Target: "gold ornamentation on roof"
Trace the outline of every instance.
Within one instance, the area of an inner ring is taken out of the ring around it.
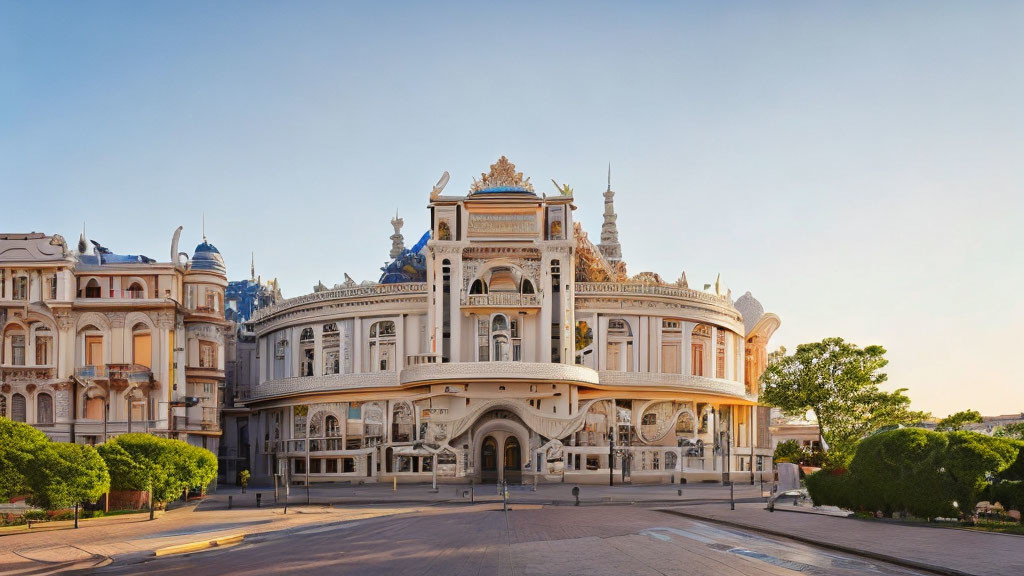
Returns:
[[[499,188],[520,189],[533,193],[534,189],[528,177],[524,178],[523,173],[515,171],[515,166],[503,154],[496,163],[491,165],[489,173],[481,173],[481,179],[474,179],[470,193]]]
[[[648,285],[666,285],[658,273],[646,271],[648,272],[642,272],[632,277],[630,282]]]
[[[587,233],[583,231],[579,222],[574,222],[575,237],[577,242],[576,259],[576,282],[616,282],[620,283],[629,281],[625,263],[620,261],[612,265],[603,257],[598,249],[589,241]]]

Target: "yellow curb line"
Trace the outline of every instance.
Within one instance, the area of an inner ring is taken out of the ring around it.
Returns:
[[[212,540],[207,540],[194,542],[161,548],[154,551],[154,557],[193,552],[209,548],[225,546],[239,543],[244,540],[245,534],[235,534]]]

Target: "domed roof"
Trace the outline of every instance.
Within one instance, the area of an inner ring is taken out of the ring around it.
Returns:
[[[217,248],[205,241],[197,246],[191,261],[191,270],[207,270],[226,275],[226,267],[222,256]]]
[[[751,292],[747,291],[746,293],[736,300],[734,306],[742,314],[745,331],[748,335],[758,321],[764,314],[764,309],[760,302],[752,296]]]

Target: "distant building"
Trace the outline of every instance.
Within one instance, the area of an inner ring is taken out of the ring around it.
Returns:
[[[794,441],[803,448],[814,450],[821,449],[821,438],[820,429],[817,422],[804,417],[793,417],[785,415],[779,408],[771,408],[771,422],[770,426],[771,438],[771,445],[773,449],[781,443],[788,441]]]
[[[255,268],[251,266],[251,279],[229,282],[226,294],[225,318],[232,323],[233,329],[226,341],[225,362],[225,386],[221,411],[221,427],[224,433],[218,455],[220,481],[231,484],[236,482],[238,472],[250,468],[249,410],[244,403],[249,399],[252,388],[257,384],[258,372],[256,338],[249,321],[255,311],[273,305],[282,299],[277,279],[265,282],[255,274]]]
[[[55,440],[94,444],[127,431],[144,432],[180,439],[216,451],[221,432],[217,417],[220,389],[224,380],[224,341],[229,325],[224,318],[225,266],[219,251],[204,239],[191,256],[177,252],[180,227],[172,237],[169,261],[162,262],[143,256],[116,254],[82,234],[76,249],[69,247],[61,236],[40,234],[0,234],[0,332],[4,346],[0,350],[0,415],[34,425]]]

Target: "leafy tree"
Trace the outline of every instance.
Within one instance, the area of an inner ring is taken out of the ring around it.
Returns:
[[[176,499],[187,488],[202,488],[211,482],[217,475],[217,459],[211,452],[180,441],[138,433],[121,435],[105,444],[102,453],[112,469],[113,485],[120,489],[147,490],[152,486],[154,502],[166,502]]]
[[[787,440],[778,444],[775,449],[773,457],[773,462],[799,463],[804,456],[804,451],[795,440]]]
[[[940,420],[936,426],[936,431],[956,431],[963,430],[966,424],[973,423],[979,423],[983,421],[981,414],[977,411],[973,410],[966,410],[958,412]]]
[[[1018,440],[1024,440],[1024,422],[1017,422],[997,427],[993,433],[995,437],[1015,439]]]
[[[0,501],[6,501],[15,496],[27,493],[29,488],[25,473],[30,467],[36,456],[42,452],[48,444],[49,440],[44,433],[27,424],[16,422],[7,418],[0,417]]]
[[[888,378],[881,370],[889,362],[884,358],[885,350],[880,346],[869,346],[863,349],[840,338],[828,338],[820,342],[799,345],[795,353],[770,362],[762,376],[761,402],[780,408],[789,415],[802,416],[809,410],[814,413],[822,435],[829,447],[828,460],[832,465],[844,466],[853,454],[855,444],[867,434],[883,426],[916,423],[928,417],[925,413],[909,410],[910,400],[904,393],[906,388],[887,393],[877,387]]]
[[[80,503],[93,502],[100,498],[110,488],[110,478],[104,461],[93,447],[79,444],[52,442],[38,453],[26,472],[26,477],[32,492],[30,501],[33,505],[50,510],[68,508]]]

